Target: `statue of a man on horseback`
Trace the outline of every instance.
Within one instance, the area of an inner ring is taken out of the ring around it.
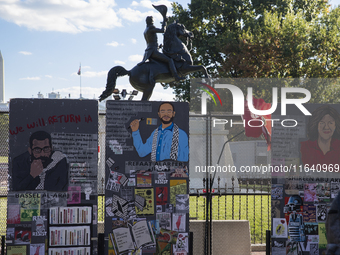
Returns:
[[[167,26],[167,16],[166,18],[167,7],[163,5],[157,6],[152,5],[163,15],[162,29],[156,28],[154,25],[152,16],[148,16],[146,19],[147,26],[144,32],[144,37],[147,44],[143,60],[129,71],[121,66],[114,66],[108,73],[106,88],[99,98],[100,102],[112,94],[116,85],[116,79],[120,76],[129,75],[130,84],[136,89],[143,92],[142,100],[149,100],[152,94],[155,84],[158,82],[170,83],[170,82],[183,80],[186,75],[198,71],[203,72],[206,78],[208,78],[208,74],[205,67],[200,65],[194,65],[190,54],[186,46],[178,37],[183,36],[190,40],[193,36],[193,33],[187,30],[184,25],[176,22]],[[159,47],[157,39],[157,33],[164,33],[163,49],[163,53],[159,52]]]
[[[164,33],[166,29],[166,25],[167,19],[165,16],[162,23],[162,27],[163,28],[159,29],[154,26],[153,17],[149,15],[146,19],[146,22],[147,26],[144,32],[144,37],[146,41],[147,45],[144,56],[142,62],[138,63],[138,65],[140,65],[144,63],[149,59],[164,62],[168,64],[170,70],[172,75],[175,79],[177,81],[184,79],[183,77],[179,77],[179,76],[175,67],[173,60],[164,54],[158,51],[159,46],[158,43],[157,37],[157,33]]]

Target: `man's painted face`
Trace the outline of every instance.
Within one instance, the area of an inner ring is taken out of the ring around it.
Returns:
[[[324,138],[322,139],[327,140],[331,139],[334,133],[336,127],[334,118],[332,117],[328,114],[326,114],[321,120],[318,124],[318,129],[319,137]]]
[[[166,103],[162,105],[161,106],[159,110],[158,115],[163,124],[167,124],[172,123],[173,119],[175,115],[175,113],[171,105],[167,103]]]
[[[51,155],[52,149],[49,143],[49,141],[47,138],[44,140],[40,140],[34,139],[32,142],[32,148],[29,149],[29,153],[31,154],[31,159],[34,160],[40,159],[42,162],[44,169],[51,161]]]

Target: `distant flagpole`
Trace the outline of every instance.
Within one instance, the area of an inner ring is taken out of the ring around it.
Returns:
[[[79,68],[79,69],[77,73],[80,77],[80,98],[82,98],[81,87],[81,62]]]

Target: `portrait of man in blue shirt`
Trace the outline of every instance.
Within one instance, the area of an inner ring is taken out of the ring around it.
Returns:
[[[155,162],[158,161],[168,160],[181,161],[185,162],[188,161],[189,155],[188,135],[173,122],[175,116],[175,112],[174,105],[169,102],[164,102],[159,105],[158,111],[158,115],[162,123],[157,129],[155,129],[145,143],[143,143],[139,130],[139,121],[137,118],[130,123],[130,127],[132,131],[133,144],[137,152],[140,157],[145,157],[151,153],[151,161]]]

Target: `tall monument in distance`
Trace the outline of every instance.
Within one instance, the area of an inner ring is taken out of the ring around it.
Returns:
[[[5,96],[4,79],[4,61],[0,50],[0,103],[5,103]]]

